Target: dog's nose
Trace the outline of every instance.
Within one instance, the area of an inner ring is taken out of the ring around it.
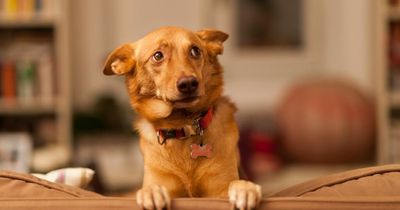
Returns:
[[[181,77],[177,82],[177,87],[180,92],[184,94],[190,94],[194,93],[197,90],[199,83],[196,77],[192,76],[188,76],[190,77]]]

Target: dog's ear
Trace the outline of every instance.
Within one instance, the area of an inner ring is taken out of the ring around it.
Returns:
[[[134,57],[134,46],[133,42],[128,44],[124,44],[113,51],[108,57],[103,68],[103,73],[106,75],[112,75],[116,74],[118,75],[122,75],[134,70],[135,64],[136,66],[136,61]]]
[[[212,29],[204,29],[202,30],[201,30],[196,33],[199,37],[199,38],[205,42],[207,49],[213,56],[215,56],[223,53],[223,48],[224,50],[223,43],[223,42],[227,40],[229,36],[229,35],[221,31]]]

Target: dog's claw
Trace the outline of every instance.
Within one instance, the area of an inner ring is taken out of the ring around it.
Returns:
[[[157,185],[151,185],[142,188],[136,193],[136,197],[137,203],[141,208],[141,209],[154,210],[170,209],[171,200],[165,187]]]
[[[232,208],[234,209],[247,210],[253,209],[257,207],[261,199],[262,195],[260,186],[255,184],[254,183],[242,180],[237,180],[230,183],[228,194],[229,196],[229,200],[232,204]]]

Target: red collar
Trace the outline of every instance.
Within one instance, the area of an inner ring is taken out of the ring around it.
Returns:
[[[158,142],[161,145],[165,144],[167,139],[183,139],[187,138],[191,136],[199,136],[203,135],[205,129],[207,129],[211,122],[213,117],[213,109],[209,108],[207,112],[194,120],[192,125],[189,125],[182,128],[174,129],[156,129],[157,136]]]

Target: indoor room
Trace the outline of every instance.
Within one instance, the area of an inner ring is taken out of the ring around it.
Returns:
[[[141,129],[139,122],[144,118],[132,94],[129,78],[140,75],[139,66],[144,64],[136,60],[130,72],[118,73],[114,68],[142,52],[151,50],[144,37],[155,30],[188,30],[204,41],[202,34],[211,31],[222,37],[218,42],[219,50],[213,58],[204,62],[220,62],[223,79],[219,84],[224,98],[236,106],[237,110],[233,116],[238,128],[218,130],[218,140],[230,139],[231,133],[237,134],[238,162],[241,178],[252,181],[261,187],[263,196],[268,197],[297,184],[349,170],[400,163],[400,1],[346,0],[173,0],[166,1],[154,0],[0,0],[0,170],[36,175],[51,182],[60,182],[60,169],[66,185],[65,176],[78,187],[103,195],[135,198],[135,192],[142,188],[146,165],[143,159],[143,152],[146,148],[140,140],[150,133],[157,136],[159,147],[167,147],[169,142],[160,141],[160,136],[167,135],[157,130]],[[190,51],[191,56],[213,56],[196,47]],[[215,144],[211,154],[200,154],[200,160],[220,155]],[[117,51],[127,46],[132,46],[132,53],[125,57]],[[165,52],[159,59],[175,59]],[[201,127],[199,135],[207,134],[207,129]],[[203,87],[201,79],[192,85]],[[204,152],[203,141],[197,146]],[[180,67],[167,69],[178,72]],[[153,98],[162,99],[158,92]],[[150,121],[154,126],[160,121]],[[400,190],[393,194],[400,197]]]

